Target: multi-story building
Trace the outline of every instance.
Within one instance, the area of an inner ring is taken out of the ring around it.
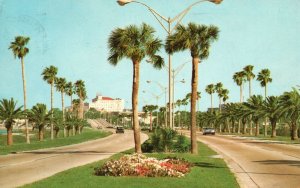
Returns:
[[[89,103],[89,108],[94,108],[99,111],[114,112],[122,112],[124,109],[124,100],[122,99],[117,98],[115,99],[109,97],[105,97],[100,95],[97,95],[96,98],[92,99],[92,101],[93,102]]]

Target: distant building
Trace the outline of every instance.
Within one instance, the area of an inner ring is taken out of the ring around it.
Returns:
[[[89,103],[89,108],[93,108],[99,111],[114,112],[123,112],[124,108],[124,100],[122,99],[117,98],[115,99],[109,97],[105,97],[100,95],[97,95],[96,98],[92,99],[92,101],[93,102]]]

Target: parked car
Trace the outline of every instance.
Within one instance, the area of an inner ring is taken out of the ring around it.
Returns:
[[[122,127],[116,127],[116,133],[124,133],[124,128]]]
[[[215,135],[215,129],[213,128],[203,128],[203,135],[212,134],[210,135]]]

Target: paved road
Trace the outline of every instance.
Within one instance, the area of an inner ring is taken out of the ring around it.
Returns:
[[[281,188],[300,188],[300,145],[288,145],[280,143],[275,143],[264,141],[257,141],[240,137],[224,136],[204,136],[199,133],[198,135],[198,140],[208,145],[221,154],[232,170],[236,175],[241,187]]]
[[[133,132],[131,131],[125,131],[125,134],[114,134],[105,138],[74,145],[28,152],[16,154],[12,154],[4,156],[0,156],[0,188],[12,187],[16,187],[42,179],[53,175],[64,170],[83,165],[96,161],[107,158],[116,153],[127,150],[134,147]],[[143,134],[141,136],[142,141],[147,140],[147,135]]]

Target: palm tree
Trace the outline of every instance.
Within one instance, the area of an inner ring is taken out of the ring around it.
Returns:
[[[177,26],[174,34],[168,36],[166,43],[166,51],[170,54],[172,54],[179,51],[190,50],[192,58],[192,73],[191,94],[192,92],[191,103],[191,151],[194,155],[198,153],[197,141],[196,136],[196,102],[197,98],[198,78],[198,64],[204,59],[208,58],[209,54],[210,45],[213,41],[217,40],[219,31],[217,27],[213,26],[198,25],[194,23],[189,23],[187,27],[180,25]]]
[[[70,103],[71,107],[70,105],[70,109],[71,113],[73,111],[73,107],[72,103],[73,99],[73,94],[75,94],[74,86],[72,82],[68,82],[65,86],[65,92],[70,98],[71,103],[70,101]]]
[[[245,80],[245,72],[241,71],[240,72],[236,72],[233,76],[233,79],[235,83],[239,86],[240,86],[240,101],[242,104],[243,100],[243,84]]]
[[[261,109],[261,113],[262,113],[267,117],[269,118],[272,128],[272,133],[271,137],[276,137],[276,126],[277,122],[281,117],[283,113],[280,109],[281,105],[280,102],[280,98],[275,96],[269,96],[271,97],[267,97],[265,101],[264,101]]]
[[[255,77],[255,73],[254,75],[253,70],[254,66],[250,65],[248,65],[244,67],[243,70],[245,74],[246,78],[249,83],[249,99],[252,95],[252,79],[256,78]]]
[[[20,36],[16,36],[18,37],[15,37],[15,41],[11,42],[11,44],[9,47],[9,49],[11,49],[15,58],[18,57],[21,61],[22,74],[23,88],[24,106],[24,110],[25,112],[27,108],[26,97],[27,99],[26,92],[26,87],[25,72],[24,61],[24,57],[29,53],[29,49],[26,46],[28,43],[30,39],[29,37]],[[29,133],[28,126],[28,122],[29,121],[25,120],[26,138],[26,142],[29,143],[30,143]]]
[[[294,88],[293,87],[293,91],[289,92],[285,92],[280,98],[281,101],[280,101],[282,108],[283,112],[287,112],[287,116],[290,121],[291,127],[291,140],[295,140],[298,138],[297,131],[298,133],[297,121],[299,120],[300,114],[300,95],[298,91]]]
[[[199,102],[201,98],[201,92],[197,92],[196,96],[197,106],[197,111],[199,111]],[[191,97],[192,93],[188,93],[185,98],[187,101],[191,102]]]
[[[262,69],[261,72],[258,73],[257,81],[259,81],[261,85],[261,86],[265,88],[265,100],[267,96],[267,84],[273,81],[272,80],[272,79],[270,75],[270,70],[266,69]]]
[[[263,97],[260,95],[253,95],[247,100],[248,101],[242,104],[247,108],[251,115],[251,119],[254,123],[256,127],[255,137],[259,135],[259,122],[264,115],[263,113],[260,113],[260,111],[262,107],[263,101]]]
[[[218,94],[219,100],[219,110],[221,113],[221,106],[222,102],[221,98],[222,96],[223,84],[220,82],[218,82],[215,86],[215,90]]]
[[[132,95],[133,124],[135,147],[135,153],[142,153],[141,148],[140,133],[138,117],[138,96],[140,72],[140,64],[143,59],[147,56],[151,59],[150,63],[152,63],[155,68],[160,68],[165,64],[162,58],[156,54],[162,46],[161,40],[154,37],[155,30],[150,26],[144,23],[140,27],[134,26],[136,25],[131,25],[125,28],[118,28],[113,31],[110,36],[108,42],[110,50],[110,55],[108,59],[109,63],[113,65],[117,65],[120,60],[124,58],[127,58],[131,60],[133,65],[133,72]]]
[[[13,143],[13,139],[12,132],[13,126],[12,126],[15,121],[15,119],[18,119],[23,117],[24,113],[21,109],[22,109],[22,106],[16,108],[17,102],[16,103],[12,97],[10,100],[4,99],[3,98],[0,102],[0,119],[3,120],[4,120],[4,124],[7,130],[7,145],[12,145]]]
[[[221,97],[224,104],[226,104],[226,102],[229,98],[228,93],[229,95],[229,90],[227,89],[223,89],[220,95],[220,97]]]
[[[67,83],[65,78],[56,78],[55,81],[55,86],[57,91],[61,92],[61,96],[62,108],[62,113],[63,125],[65,122],[65,117],[64,102],[64,98],[66,85]],[[66,137],[66,130],[64,127],[64,137]],[[65,125],[64,126],[65,128]]]
[[[164,126],[166,127],[167,125],[166,121],[167,123],[166,112],[166,107],[161,107],[160,106],[159,111],[162,115],[163,113],[162,118],[163,116],[162,120],[163,118],[162,123],[164,120],[165,124]]]
[[[48,84],[50,84],[51,90],[50,92],[51,96],[51,111],[52,117],[50,118],[53,118],[53,88],[55,79],[58,71],[57,67],[51,65],[50,67],[46,67],[43,71],[42,73],[43,79],[43,80],[47,81]],[[55,138],[54,137],[53,123],[51,121],[51,139]]]
[[[150,131],[152,131],[152,115],[153,111],[154,111],[159,107],[156,105],[146,105],[143,107],[143,111],[146,113],[149,113],[150,115]],[[156,118],[158,118],[157,116]]]
[[[205,91],[210,95],[211,99],[211,113],[213,110],[213,94],[215,91],[215,86],[213,84],[209,84],[208,86],[207,84]]]
[[[272,82],[272,79],[270,75],[270,70],[266,69],[262,69],[261,72],[258,73],[257,81],[260,81],[261,86],[264,87],[265,91],[264,96],[266,100],[267,97],[267,84],[270,82]],[[267,118],[265,121],[265,130],[264,135],[267,136]]]
[[[29,111],[28,115],[30,120],[33,121],[38,128],[39,132],[39,141],[43,141],[44,135],[43,136],[44,130],[44,128],[49,121],[50,123],[51,117],[51,110],[49,114],[47,110],[45,104],[42,104],[38,103]]]
[[[78,117],[79,119],[83,119],[83,100],[85,100],[86,96],[86,92],[85,85],[84,81],[80,80],[79,80],[75,82],[76,92],[76,93],[79,98],[79,110]],[[80,131],[79,132],[80,134]]]

